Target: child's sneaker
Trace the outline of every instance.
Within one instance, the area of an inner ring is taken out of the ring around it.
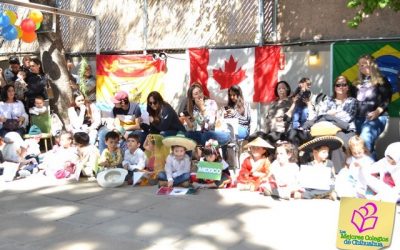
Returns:
[[[19,177],[24,178],[30,176],[31,174],[28,170],[22,169],[24,170],[19,170],[18,173]]]

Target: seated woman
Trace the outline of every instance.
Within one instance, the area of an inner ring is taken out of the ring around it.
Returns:
[[[156,134],[160,134],[166,136],[176,135],[178,131],[186,132],[186,130],[180,121],[177,114],[170,104],[164,101],[160,93],[156,91],[149,92],[147,99],[147,112],[149,113],[150,129],[150,133]]]
[[[73,133],[80,132],[84,132],[88,134],[90,138],[90,144],[94,145],[96,141],[98,132],[97,130],[101,123],[101,115],[95,104],[90,102],[86,100],[85,96],[79,91],[75,91],[73,94],[73,102],[72,107],[68,108],[68,116],[70,123],[70,127],[71,128],[67,129]]]
[[[16,99],[15,94],[15,90],[13,85],[6,85],[3,89],[2,96],[2,102],[0,102],[0,123],[2,123],[2,127],[0,130],[0,136],[4,137],[6,133],[13,131],[16,132],[22,136],[25,132],[25,129],[28,123],[28,116],[26,112],[25,113],[25,108],[22,102]]]
[[[226,145],[231,139],[229,133],[220,131],[215,131],[215,126],[217,115],[218,108],[217,103],[213,100],[205,98],[202,87],[199,83],[195,83],[190,86],[187,95],[187,108],[188,116],[185,117],[185,121],[190,131],[188,131],[187,136],[192,139],[196,141],[198,144],[205,145],[205,142],[210,139],[214,139],[218,141],[219,145]]]
[[[359,77],[354,84],[357,89],[356,99],[358,100],[358,109],[356,117],[356,126],[357,132],[366,143],[368,149],[374,158],[375,143],[380,134],[382,133],[385,128],[388,118],[387,108],[391,99],[392,91],[390,84],[382,77],[379,71],[378,66],[373,57],[369,55],[360,56],[358,63],[359,69]]]
[[[238,118],[238,132],[237,137],[240,139],[245,139],[249,135],[251,118],[250,107],[249,103],[245,102],[244,99],[241,88],[237,85],[233,85],[235,86],[230,87],[228,91],[228,103],[225,109],[224,118]]]
[[[335,79],[333,87],[334,89],[333,96],[328,98],[321,103],[314,122],[322,121],[328,121],[339,127],[341,130],[335,135],[342,139],[344,143],[344,149],[342,148],[332,151],[332,160],[334,164],[336,174],[344,167],[346,159],[345,153],[348,148],[348,142],[351,137],[355,135],[355,120],[357,104],[356,99],[350,96],[350,87],[349,82],[345,76],[340,76]]]

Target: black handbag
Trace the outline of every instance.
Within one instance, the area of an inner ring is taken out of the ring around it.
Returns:
[[[19,120],[15,119],[8,119],[4,122],[3,126],[6,130],[13,131],[17,130],[19,127]]]

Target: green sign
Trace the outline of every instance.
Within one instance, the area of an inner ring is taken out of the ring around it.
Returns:
[[[198,169],[197,170],[196,178],[199,179],[219,180],[221,179],[223,164],[218,162],[214,162],[200,161],[197,166]]]

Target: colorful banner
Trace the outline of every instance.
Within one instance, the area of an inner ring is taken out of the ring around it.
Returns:
[[[226,92],[232,85],[239,85],[243,92],[244,97],[253,99],[245,101],[262,102],[269,102],[275,99],[274,93],[274,89],[278,79],[278,71],[280,66],[281,50],[280,46],[265,46],[263,47],[236,49],[189,49],[190,63],[190,83],[198,82],[202,84],[204,93],[211,98],[220,103],[227,102],[227,94],[221,94],[221,92]]]
[[[389,115],[392,117],[399,117],[400,107],[400,42],[398,41],[389,42],[379,41],[370,41],[366,42],[338,42],[333,45],[333,77],[332,82],[338,75],[344,75],[352,82],[357,79],[358,69],[358,58],[365,54],[370,54],[375,57],[381,72],[388,80],[392,87],[393,91],[392,102],[389,106]]]
[[[126,91],[129,95],[130,100],[140,103],[145,103],[148,95],[151,91],[159,91],[163,96],[164,90],[164,77],[166,70],[166,65],[165,60],[154,60],[152,55],[98,55],[96,58],[97,67],[96,98],[96,102],[98,107],[103,110],[111,110],[113,106],[112,99],[115,93],[120,90]]]
[[[374,201],[365,199],[351,198],[342,198],[340,204],[339,222],[338,227],[336,245],[338,249],[379,249],[390,246],[392,239],[395,218],[396,204],[394,203]]]
[[[197,179],[218,180],[222,179],[221,178],[222,172],[222,167],[223,167],[222,163],[218,162],[214,162],[200,161],[199,163],[198,161],[196,177]]]

